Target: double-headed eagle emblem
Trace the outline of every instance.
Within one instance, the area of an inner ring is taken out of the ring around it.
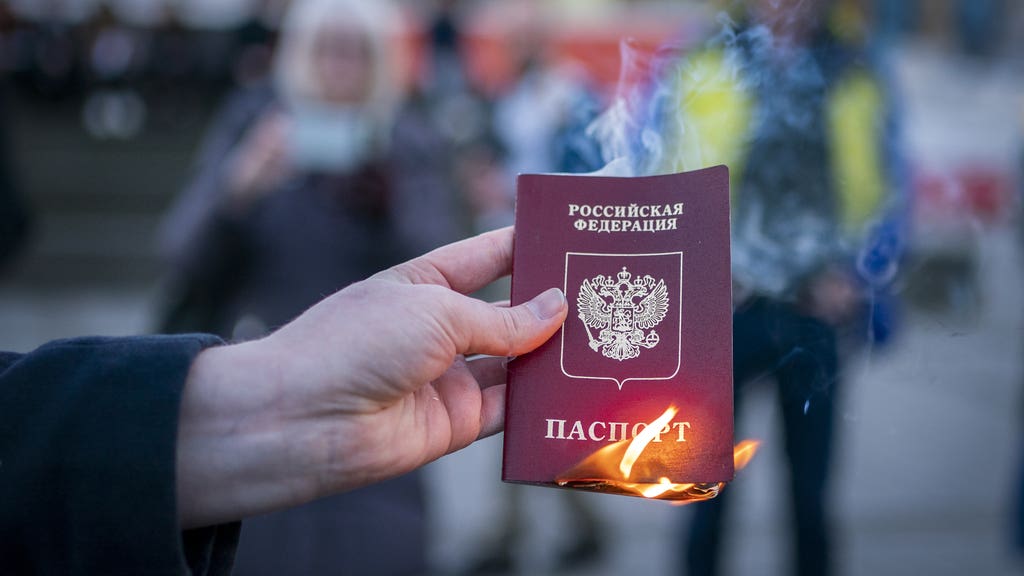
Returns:
[[[655,280],[650,274],[632,280],[632,275],[624,266],[615,278],[600,275],[584,280],[577,298],[579,317],[584,324],[589,340],[589,345],[595,352],[600,350],[603,356],[620,361],[638,357],[642,348],[650,349],[655,347],[660,339],[654,328],[664,319],[668,311],[669,299],[664,280]],[[591,328],[598,330],[598,337],[594,338]]]

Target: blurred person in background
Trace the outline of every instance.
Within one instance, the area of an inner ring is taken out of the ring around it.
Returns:
[[[471,151],[463,162],[475,185],[469,188],[480,230],[512,224],[514,217],[516,176],[527,173],[584,173],[599,170],[603,164],[597,143],[586,135],[586,130],[599,112],[598,98],[582,71],[558,66],[546,60],[545,47],[550,37],[539,14],[527,11],[513,28],[511,52],[518,63],[518,74],[510,87],[497,98],[494,107],[494,150],[501,152],[488,162],[483,149]],[[529,531],[531,513],[524,497],[531,488],[506,483],[501,489],[503,500],[492,533],[486,535],[479,545],[480,551],[464,572],[475,575],[513,573],[522,568],[516,555]],[[575,491],[557,491],[555,495],[566,519],[568,537],[556,550],[552,569],[557,573],[581,569],[599,560],[605,549],[605,527],[600,515],[591,505],[592,496]]]
[[[966,54],[976,57],[990,57],[997,51],[1002,35],[1002,31],[1007,25],[1005,0],[957,0],[955,7],[955,19],[960,45]]]
[[[233,31],[235,42],[232,59],[232,74],[235,86],[246,87],[265,82],[272,69],[273,64],[274,48],[277,42],[278,26],[281,17],[278,13],[280,9],[278,0],[258,0],[249,14]]]
[[[829,488],[841,381],[841,340],[856,327],[871,326],[876,343],[884,336],[891,318],[864,319],[875,312],[864,296],[870,287],[880,289],[892,279],[899,242],[892,224],[875,221],[889,191],[891,168],[887,154],[889,118],[885,91],[860,50],[862,30],[856,4],[846,1],[751,0],[744,3],[739,30],[728,30],[707,48],[688,55],[675,73],[676,88],[666,105],[665,125],[681,128],[667,138],[671,152],[661,171],[674,171],[724,163],[730,167],[733,193],[732,246],[734,294],[734,381],[737,419],[748,384],[766,377],[775,381],[781,413],[795,536],[792,572],[808,576],[824,576],[832,572],[833,533],[829,516]],[[720,574],[724,516],[731,495],[726,490],[716,500],[695,504],[683,563],[689,576]]]
[[[60,6],[56,3],[45,3],[41,9],[38,20],[25,31],[16,48],[24,52],[15,55],[25,60],[17,64],[25,69],[21,73],[26,81],[39,96],[55,101],[75,95],[82,87],[83,73],[81,60],[76,50],[79,39],[76,31],[72,24],[62,17]]]
[[[282,28],[272,84],[249,87],[232,97],[212,126],[201,151],[195,177],[165,221],[161,243],[173,269],[173,297],[163,321],[162,331],[207,331],[235,339],[255,338],[288,322],[320,298],[414,254],[442,245],[456,236],[448,188],[430,184],[431,161],[415,164],[429,138],[409,138],[398,125],[400,98],[393,53],[397,15],[389,3],[369,0],[300,0],[293,3]],[[246,522],[237,556],[236,574],[417,574],[425,572],[424,497],[418,472],[388,482]]]
[[[430,124],[441,141],[429,149],[448,166],[448,185],[457,189],[465,204],[460,211],[462,226],[468,231],[486,231],[511,224],[509,205],[508,184],[501,169],[504,159],[504,152],[494,132],[493,119],[493,101],[471,77],[467,64],[469,58],[464,29],[472,3],[465,0],[438,0],[423,17],[428,40],[427,57],[406,112],[414,112],[419,121]],[[493,294],[497,298],[507,298],[507,294]],[[495,292],[493,286],[485,291]],[[412,127],[417,122],[406,122]]]

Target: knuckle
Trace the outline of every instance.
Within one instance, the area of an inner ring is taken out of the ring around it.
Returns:
[[[520,340],[525,328],[524,321],[520,310],[508,309],[503,309],[498,311],[502,319],[503,327],[503,333],[508,346],[511,347]]]

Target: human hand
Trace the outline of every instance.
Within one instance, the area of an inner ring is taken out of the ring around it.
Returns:
[[[508,228],[453,244],[385,271],[330,296],[286,326],[262,340],[206,350],[195,361],[186,386],[181,413],[178,453],[179,513],[184,526],[203,526],[293,505],[402,474],[501,429],[503,424],[506,358],[532,351],[558,330],[568,313],[563,294],[555,288],[518,307],[495,306],[464,296],[507,274],[511,269],[512,229]],[[479,353],[497,357],[467,362],[464,356]]]
[[[262,115],[244,136],[228,164],[228,198],[232,205],[238,207],[245,207],[280,185],[292,170],[288,147],[288,132],[290,128],[290,122],[283,112],[275,109]]]
[[[849,320],[854,314],[860,301],[860,297],[853,281],[847,273],[835,268],[828,268],[813,279],[807,288],[806,296],[802,299],[807,313],[833,326],[837,326]]]

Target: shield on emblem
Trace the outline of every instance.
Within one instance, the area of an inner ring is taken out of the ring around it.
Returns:
[[[620,307],[614,309],[613,318],[613,330],[621,332],[632,332],[634,329],[633,312],[633,308]]]

